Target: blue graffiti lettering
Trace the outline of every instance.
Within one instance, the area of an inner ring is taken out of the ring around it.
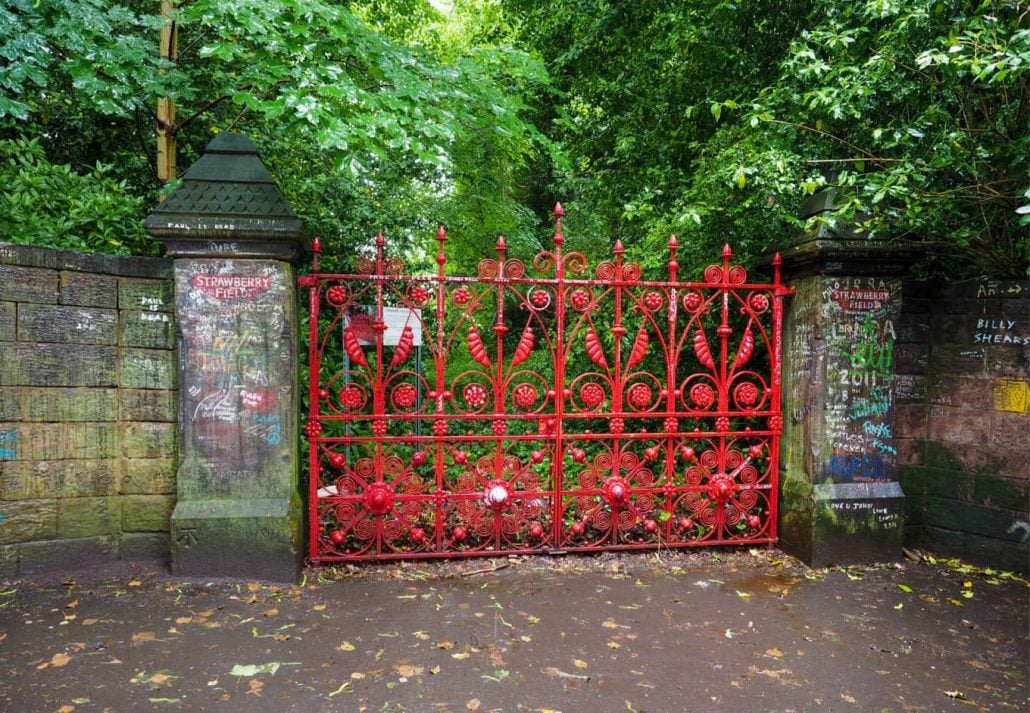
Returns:
[[[836,482],[844,483],[849,482],[859,482],[882,481],[888,480],[891,475],[890,464],[878,455],[867,453],[860,456],[856,455],[838,453],[831,456],[828,466],[829,475]]]

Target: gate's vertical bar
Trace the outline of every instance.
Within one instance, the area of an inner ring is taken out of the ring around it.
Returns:
[[[718,406],[720,415],[716,420],[716,430],[719,434],[719,456],[718,471],[721,476],[727,473],[727,428],[719,428],[720,422],[728,423],[729,411],[728,339],[733,330],[729,325],[730,277],[730,261],[733,252],[727,242],[722,252],[723,266],[719,290],[721,297],[721,322],[717,331],[720,343]],[[724,508],[718,506],[716,523],[720,539],[727,538]]]
[[[673,489],[675,477],[675,442],[680,425],[675,415],[680,410],[676,407],[677,391],[677,380],[678,350],[676,345],[677,293],[675,287],[669,287],[667,320],[668,324],[666,347],[664,356],[666,372],[666,413],[665,426],[666,438],[665,461],[665,510],[670,516],[664,524],[664,531],[667,539],[671,539],[674,518],[671,517],[674,511],[675,494]],[[678,279],[678,264],[676,256],[679,245],[675,235],[671,235],[668,244],[669,253],[668,266],[668,283],[675,283]]]
[[[496,244],[498,259],[496,291],[496,314],[495,323],[492,328],[496,339],[496,367],[493,388],[494,393],[493,416],[495,420],[503,418],[504,406],[504,338],[510,328],[505,324],[504,310],[506,262],[507,246],[503,235],[499,235]],[[495,446],[494,450],[493,479],[501,479],[503,475],[503,436],[494,430]],[[494,531],[493,535],[495,547],[502,549],[502,529],[500,516],[494,510]]]
[[[564,209],[558,202],[553,211],[556,221],[554,237],[553,235],[556,285],[556,322],[554,406],[554,451],[552,457],[552,490],[555,500],[553,507],[552,540],[555,549],[560,549],[562,533],[563,505],[562,499],[564,470],[563,423],[565,383],[564,379],[565,365],[565,312],[566,306],[564,261],[562,254],[563,239],[561,220],[564,215]]]
[[[372,433],[375,438],[375,467],[374,478],[376,483],[383,482],[384,438],[387,432],[385,414],[385,393],[383,377],[383,339],[386,328],[383,315],[383,282],[385,278],[385,237],[380,231],[376,236],[375,242],[377,254],[376,263],[376,315],[373,327],[376,341],[376,369],[373,393],[373,412]],[[385,514],[376,515],[376,552],[380,555],[383,551],[383,525]],[[377,420],[384,424],[381,433],[377,428]]]
[[[444,532],[444,504],[442,497],[445,487],[444,447],[442,436],[446,431],[446,423],[443,419],[445,393],[446,389],[444,344],[445,340],[445,303],[447,295],[446,288],[445,267],[447,260],[444,249],[447,235],[444,227],[439,225],[435,238],[439,244],[436,260],[438,266],[436,310],[436,346],[433,356],[435,373],[434,390],[429,396],[435,400],[434,418],[430,427],[435,451],[434,464],[434,472],[436,487],[436,496],[433,501],[434,513],[434,545],[437,552],[442,551]]]
[[[320,240],[316,237],[311,244],[312,258],[312,274],[304,278],[309,286],[308,343],[309,391],[308,423],[318,422],[320,402],[320,362],[318,325],[320,306],[319,258],[322,248]],[[318,438],[308,436],[309,458],[309,557],[313,560],[318,558],[318,535],[320,528],[320,519],[318,509],[319,464]]]

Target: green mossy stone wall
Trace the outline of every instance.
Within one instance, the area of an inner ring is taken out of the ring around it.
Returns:
[[[166,260],[96,256],[0,243],[0,576],[13,576],[83,567],[105,559],[168,561],[169,552],[169,519],[174,503],[176,458],[177,374],[171,262]]]

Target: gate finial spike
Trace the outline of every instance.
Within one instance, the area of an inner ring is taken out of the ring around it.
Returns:
[[[443,241],[446,240],[446,231],[442,223],[438,228],[435,239],[439,241]]]
[[[439,225],[435,238],[438,242],[438,250],[436,259],[439,274],[442,278],[444,270],[444,266],[447,261],[444,250],[444,246],[447,236],[446,231],[443,225]]]
[[[561,219],[565,214],[564,208],[560,202],[557,202],[553,210],[553,214],[557,219]]]
[[[625,250],[623,245],[621,239],[617,239],[613,249],[613,253],[617,255],[624,254]]]
[[[496,249],[502,252],[507,250],[506,242],[503,234],[499,234],[497,238],[496,245]]]
[[[728,242],[724,246],[722,253],[722,257],[726,258],[730,258],[734,255]]]
[[[677,236],[671,234],[669,239],[668,246],[670,250],[677,250],[679,247]]]

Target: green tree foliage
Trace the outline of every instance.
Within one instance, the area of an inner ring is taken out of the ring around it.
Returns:
[[[861,235],[916,241],[927,251],[926,270],[948,275],[1025,276],[1027,268],[1028,132],[1030,37],[1025,6],[1015,2],[949,3],[936,0],[885,0],[717,4],[692,0],[630,4],[593,0],[506,0],[505,7],[522,17],[521,38],[544,57],[562,97],[540,121],[567,152],[571,169],[552,173],[542,184],[553,195],[572,196],[569,223],[586,215],[591,229],[623,235],[628,248],[644,263],[662,263],[668,233],[679,233],[686,262],[705,264],[727,240],[746,258],[786,244],[820,221]],[[834,210],[803,224],[798,219],[803,198],[826,187],[836,187]]]
[[[112,177],[110,165],[97,164],[87,173],[77,173],[67,166],[49,163],[40,144],[33,139],[0,140],[0,232],[0,236],[11,242],[44,245],[57,248],[90,252],[129,255],[147,251],[141,222],[142,200],[128,192],[125,182]]]
[[[0,36],[12,38],[0,50],[8,61],[0,71],[0,136],[37,136],[53,161],[79,167],[132,149],[134,159],[120,161],[121,174],[138,196],[152,197],[156,185],[138,169],[149,162],[153,108],[159,96],[175,98],[181,165],[188,166],[217,130],[245,131],[284,162],[268,162],[281,175],[286,194],[312,200],[296,204],[306,218],[315,217],[315,228],[336,241],[356,229],[369,235],[392,219],[381,212],[398,206],[397,196],[408,196],[407,216],[419,206],[476,225],[469,217],[477,201],[464,201],[464,188],[475,183],[490,205],[506,203],[511,188],[473,180],[483,168],[514,172],[544,139],[522,116],[526,106],[518,93],[545,79],[541,66],[523,53],[506,48],[433,50],[431,28],[444,20],[426,0],[405,0],[349,3],[326,0],[187,0],[173,12],[179,35],[179,58],[174,62],[157,60],[158,2],[98,0],[16,0],[0,12]],[[90,144],[78,140],[84,127],[96,136]]]

